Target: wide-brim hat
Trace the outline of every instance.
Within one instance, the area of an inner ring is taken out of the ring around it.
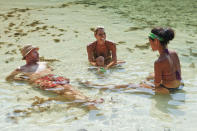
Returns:
[[[35,47],[31,45],[26,45],[21,49],[21,53],[23,57],[22,60],[25,60],[25,57],[34,49],[39,50],[39,48],[37,47]]]

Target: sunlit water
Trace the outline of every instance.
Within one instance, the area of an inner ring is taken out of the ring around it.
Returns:
[[[197,4],[195,0],[186,1],[185,4],[179,2],[177,7],[173,6],[177,1],[166,2],[170,5],[165,7],[159,5],[165,5],[165,2],[147,1],[109,1],[96,1],[92,0],[73,2],[53,0],[49,1],[45,0],[41,2],[37,1],[10,1],[0,0],[0,18],[1,22],[0,27],[0,63],[1,67],[0,92],[0,110],[1,114],[0,121],[0,130],[55,130],[59,131],[63,130],[84,131],[88,130],[101,131],[117,131],[138,130],[142,131],[159,130],[169,131],[180,130],[195,131],[197,128],[196,124],[197,84],[197,52],[196,43],[197,39],[196,28],[196,10]],[[70,78],[71,84],[86,95],[94,99],[104,98],[105,102],[97,105],[98,110],[88,111],[81,106],[77,106],[72,102],[49,101],[36,107],[32,106],[35,96],[46,99],[57,95],[34,88],[27,84],[23,83],[6,83],[5,78],[12,70],[25,63],[21,59],[19,48],[25,44],[32,44],[40,47],[40,55],[47,59],[52,59],[55,61],[50,64],[54,70],[55,74],[61,75]],[[164,26],[172,26],[176,33],[176,38],[170,43],[169,48],[177,51],[180,58],[182,69],[182,75],[185,84],[184,89],[168,95],[156,95],[151,90],[139,89],[124,91],[101,90],[97,87],[88,88],[79,84],[77,80],[86,81],[90,81],[96,84],[102,84],[113,85],[132,83],[139,83],[144,80],[147,75],[153,71],[153,63],[157,59],[158,53],[152,51],[146,44],[148,41],[147,36],[153,26]],[[91,29],[98,25],[103,25],[106,29],[107,39],[117,43],[117,51],[118,59],[127,61],[126,63],[109,70],[104,74],[100,74],[89,65],[87,60],[86,45],[95,40]],[[17,110],[27,110],[30,112],[17,112]],[[167,10],[168,15],[163,15],[163,10]],[[161,7],[153,9],[154,4]],[[148,8],[148,7],[152,7],[152,14]],[[145,9],[149,10],[149,13],[145,14]],[[25,11],[13,8],[26,9]],[[171,21],[167,25],[165,21]]]

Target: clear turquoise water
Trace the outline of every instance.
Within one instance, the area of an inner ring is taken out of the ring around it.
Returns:
[[[127,1],[126,0],[100,1],[91,0],[77,1],[45,1],[24,1],[20,0],[7,2],[2,0],[0,3],[2,7],[0,14],[8,14],[16,8],[24,9],[28,7],[30,10],[23,12],[18,11],[14,13],[14,17],[8,17],[8,20],[1,16],[0,33],[0,51],[1,76],[0,83],[0,113],[1,111],[0,126],[1,130],[66,130],[81,131],[85,130],[106,131],[110,130],[113,131],[138,130],[142,131],[171,130],[195,131],[196,126],[197,82],[196,67],[197,59],[196,54],[197,50],[196,45],[197,38],[196,21],[196,6],[197,2],[195,0],[181,1],[176,0],[168,1],[146,0],[148,1],[136,0]],[[22,113],[15,113],[16,110],[24,110],[32,107],[31,105],[35,96],[42,98],[54,97],[56,95],[39,90],[25,84],[19,83],[7,83],[4,79],[13,69],[22,64],[21,57],[18,50],[20,46],[30,43],[40,47],[40,55],[46,58],[60,60],[51,64],[56,74],[62,75],[71,79],[71,84],[77,88],[86,95],[95,99],[104,98],[105,103],[97,105],[99,110],[88,112],[81,107],[77,107],[66,102],[51,101],[40,105],[39,108],[32,108],[29,115]],[[78,83],[77,79],[84,81],[88,80],[98,84],[113,84],[138,83],[145,79],[149,72],[153,72],[153,64],[157,57],[158,53],[153,53],[149,47],[139,48],[140,45],[144,47],[148,40],[147,35],[153,26],[169,26],[176,30],[176,38],[170,43],[169,48],[177,51],[180,58],[182,69],[182,75],[185,83],[185,87],[179,91],[169,95],[155,95],[151,90],[138,90],[120,91],[100,90],[97,88],[86,88]],[[118,59],[125,60],[126,64],[109,70],[104,74],[98,74],[96,71],[87,69],[89,67],[87,60],[86,45],[94,40],[93,34],[89,29],[98,25],[102,25],[106,27],[107,39],[112,40],[118,44],[117,47]],[[22,29],[26,36],[14,36],[18,29]],[[40,21],[40,23],[34,27],[24,26],[35,21]],[[38,27],[42,27],[47,25],[47,30],[38,30],[31,32]],[[9,23],[13,23],[16,25],[9,28]],[[61,41],[57,43],[53,39],[58,39]],[[11,31],[6,35],[5,30]],[[21,22],[26,23],[20,26]],[[22,14],[18,19],[18,14]],[[60,8],[64,4],[64,8]],[[58,30],[63,29],[67,31]]]

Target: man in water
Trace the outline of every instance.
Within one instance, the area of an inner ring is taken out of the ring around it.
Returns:
[[[38,51],[39,49],[38,47],[34,47],[31,45],[27,45],[22,48],[24,49],[21,49],[21,53],[23,57],[22,56],[22,60],[25,60],[26,62],[26,64],[22,66],[19,67],[10,74],[6,79],[7,81],[18,80],[30,80],[30,76],[36,74],[36,73],[40,74],[40,72],[45,72],[50,73],[51,71],[51,70],[47,64],[46,62],[39,62],[39,55]],[[19,77],[16,76],[19,74],[23,73],[22,74],[24,75],[19,75]]]
[[[87,96],[83,95],[80,91],[77,90],[69,84],[69,79],[63,77],[57,76],[52,74],[52,70],[51,69],[47,64],[46,62],[39,62],[39,54],[38,52],[39,48],[35,47],[34,47],[31,45],[27,45],[22,48],[21,53],[23,57],[24,58],[21,59],[26,61],[26,64],[22,66],[19,67],[10,74],[6,79],[7,81],[18,80],[22,81],[26,81],[35,86],[43,90],[46,90],[54,92],[60,95],[67,100],[79,100],[83,103],[84,102],[91,102],[95,103],[97,101],[93,100],[90,100]]]

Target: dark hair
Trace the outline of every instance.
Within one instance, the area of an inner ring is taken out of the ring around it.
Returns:
[[[153,33],[158,36],[164,39],[163,41],[160,41],[161,45],[165,47],[166,47],[166,46],[169,42],[169,41],[173,39],[175,35],[174,30],[170,28],[166,28],[156,27],[157,28],[153,28],[151,31],[151,33]]]

